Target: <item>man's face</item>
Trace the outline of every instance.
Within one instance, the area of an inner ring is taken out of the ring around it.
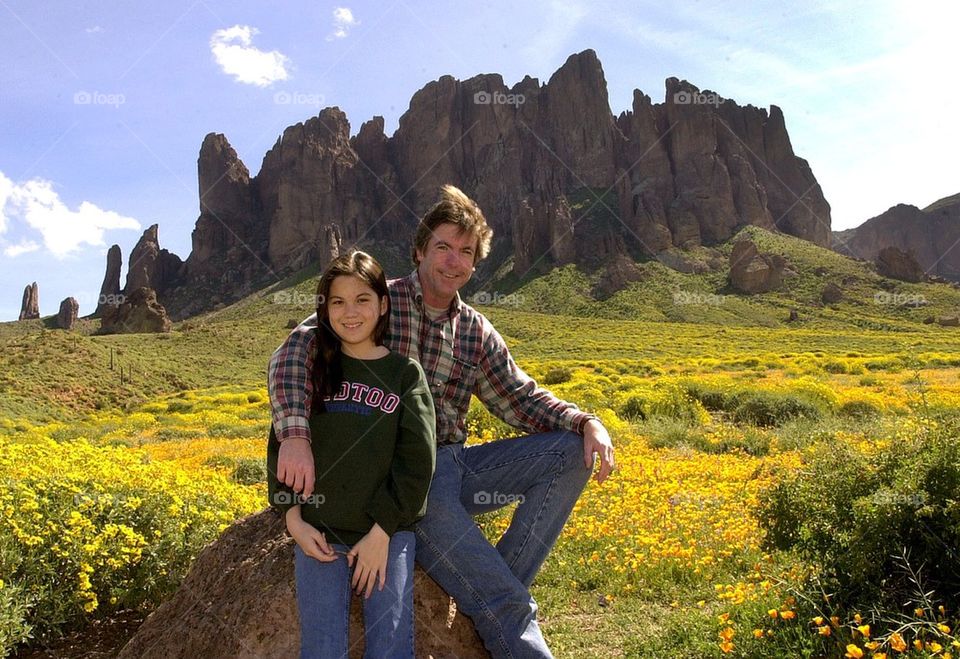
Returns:
[[[420,262],[418,269],[425,304],[435,307],[444,308],[448,307],[458,290],[468,282],[473,272],[478,239],[475,234],[463,231],[455,224],[443,223],[435,229],[425,248],[416,252]]]

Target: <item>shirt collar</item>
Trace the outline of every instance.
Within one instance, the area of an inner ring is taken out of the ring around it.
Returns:
[[[411,285],[413,290],[413,296],[421,312],[425,312],[423,297],[422,286],[419,277],[418,271],[414,270],[407,278]],[[458,291],[452,301],[448,313],[451,318],[460,314],[462,310],[463,304]]]

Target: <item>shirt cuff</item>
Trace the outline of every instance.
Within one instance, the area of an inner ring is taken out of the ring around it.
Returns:
[[[585,425],[591,420],[600,420],[597,416],[588,413],[576,412],[572,419],[572,427],[571,429],[582,436],[584,433]]]
[[[289,416],[281,418],[275,425],[275,428],[278,442],[281,443],[288,439],[297,437],[305,439],[309,442],[311,441],[310,432],[309,421],[306,417],[300,416]]]

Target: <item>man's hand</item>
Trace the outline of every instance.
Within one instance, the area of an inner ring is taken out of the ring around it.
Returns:
[[[306,555],[322,562],[330,562],[337,559],[337,554],[327,543],[324,534],[307,522],[303,521],[300,512],[300,506],[294,506],[288,510],[285,516],[286,525],[288,531]]]
[[[295,492],[300,493],[306,498],[312,494],[315,482],[315,468],[313,456],[309,441],[301,437],[291,437],[280,443],[277,467],[277,480],[292,488]]]
[[[584,426],[583,442],[585,466],[593,467],[595,453],[599,456],[600,467],[595,476],[597,483],[603,483],[614,468],[615,463],[612,442],[607,431],[600,421],[596,419],[590,419]]]
[[[377,581],[379,581],[378,590],[382,591],[385,584],[387,558],[390,538],[376,522],[369,532],[348,552],[347,557],[348,565],[353,566],[356,561],[352,581],[352,586],[360,596],[366,588],[365,598],[369,598]]]

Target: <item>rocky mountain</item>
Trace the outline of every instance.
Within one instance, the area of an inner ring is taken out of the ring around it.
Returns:
[[[658,253],[668,248],[707,245],[728,239],[743,224],[776,229],[827,247],[831,243],[830,208],[807,162],[794,154],[780,109],[745,106],[675,78],[668,79],[663,104],[635,90],[632,110],[612,116],[603,68],[592,49],[571,56],[545,84],[528,76],[509,89],[498,74],[485,74],[461,81],[447,75],[429,83],[414,95],[393,136],[386,136],[382,117],[371,118],[352,138],[349,120],[339,108],[325,108],[318,116],[285,129],[253,178],[223,134],[206,135],[198,159],[200,209],[190,255],[174,273],[175,259],[159,257],[159,246],[145,250],[146,269],[161,273],[161,280],[136,284],[151,287],[175,320],[241,297],[314,261],[323,264],[345,246],[357,244],[375,252],[385,244],[406,253],[418,218],[434,202],[441,184],[455,183],[477,200],[495,231],[493,256],[478,273],[481,277],[509,261],[518,276],[572,262],[592,267]]]
[[[955,281],[960,281],[960,193],[940,200],[922,210],[912,205],[898,204],[880,215],[868,220],[856,228],[834,233],[833,246],[835,250],[853,257],[876,261],[881,251],[886,247],[895,247],[914,256],[927,275],[932,275]]]

